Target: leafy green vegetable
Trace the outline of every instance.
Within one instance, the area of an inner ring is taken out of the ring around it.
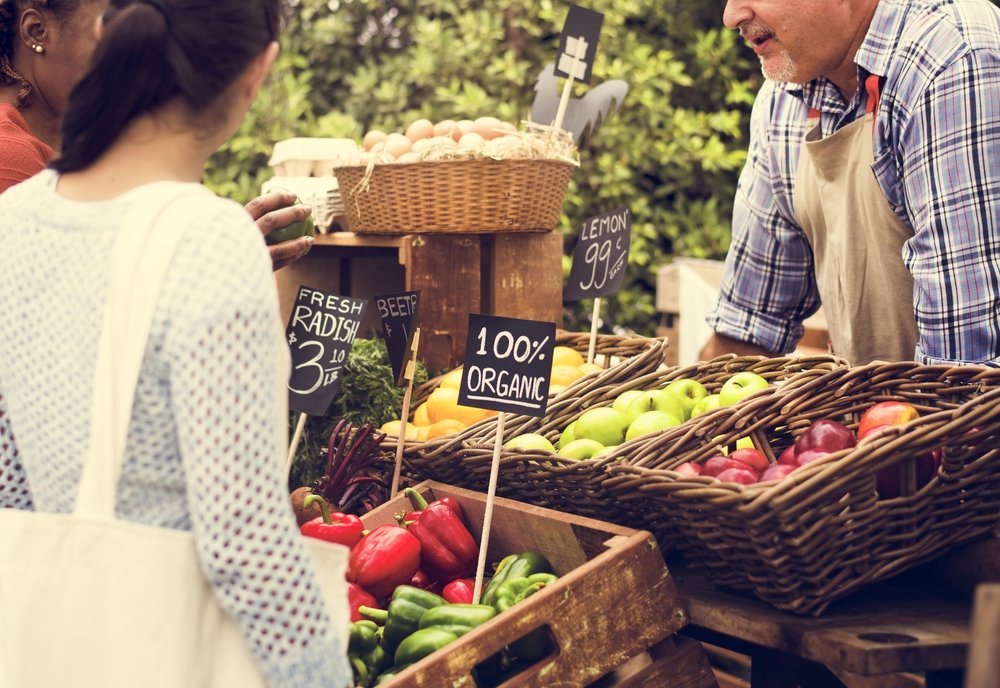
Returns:
[[[376,428],[391,420],[400,418],[405,387],[395,385],[386,345],[381,338],[356,340],[344,368],[339,393],[334,399],[327,415],[323,417],[309,417],[297,450],[289,481],[289,490],[313,483],[323,475],[326,462],[323,452],[338,421],[345,420],[357,426],[369,423]],[[419,360],[416,366],[414,389],[429,379],[426,368]],[[291,414],[289,437],[293,435],[298,419],[298,414]]]

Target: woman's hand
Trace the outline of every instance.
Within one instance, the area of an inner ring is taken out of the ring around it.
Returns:
[[[297,198],[295,194],[283,191],[276,191],[255,198],[247,204],[245,208],[264,236],[311,216],[311,208],[304,204],[296,204]],[[268,246],[272,261],[273,270],[277,270],[290,264],[308,253],[314,243],[313,237],[302,237]]]

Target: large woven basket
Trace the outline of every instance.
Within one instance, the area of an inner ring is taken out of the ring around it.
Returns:
[[[777,608],[795,613],[819,615],[835,600],[863,586],[916,566],[957,545],[993,533],[1000,521],[1000,370],[975,366],[952,367],[885,363],[833,371],[823,376],[791,384],[772,395],[758,395],[739,407],[719,409],[646,441],[623,461],[609,467],[606,488],[637,512],[646,513],[650,527],[660,536],[680,541],[685,554],[707,567],[710,577],[720,586],[751,591]],[[717,452],[719,447],[747,435],[774,457],[793,442],[814,419],[829,418],[856,429],[861,414],[873,403],[886,400],[903,400],[917,407],[922,416],[856,447],[831,454],[798,469],[782,481],[744,486],[707,477],[686,477],[670,469],[684,462],[701,462]],[[887,467],[901,468],[939,447],[944,452],[937,475],[919,490],[891,499],[878,498],[875,475]]]
[[[503,442],[525,433],[537,433],[545,436],[555,444],[563,430],[590,408],[611,405],[619,394],[630,389],[653,389],[662,387],[676,379],[696,379],[712,393],[717,393],[724,382],[737,372],[746,371],[757,373],[776,386],[801,377],[818,376],[846,364],[842,359],[830,356],[768,358],[727,355],[709,361],[682,367],[661,368],[642,375],[621,375],[604,381],[596,380],[583,389],[558,397],[551,403],[545,417],[512,416],[505,423]],[[625,525],[646,527],[646,515],[632,509],[632,504],[622,502],[604,486],[608,468],[645,443],[641,438],[617,446],[615,451],[600,458],[575,460],[548,453],[505,449],[501,454],[504,486],[508,493],[521,500],[581,515],[600,518]],[[483,465],[488,473],[496,427],[495,423],[480,444],[467,446],[464,455],[464,465]],[[765,394],[773,393],[778,387],[771,387]]]
[[[523,231],[549,231],[558,223],[574,165],[568,162],[542,159],[508,159],[477,158],[383,165],[334,167],[347,215],[347,230],[358,233],[481,233]]]
[[[497,424],[496,418],[488,418],[460,432],[423,442],[405,441],[403,456],[407,471],[419,477],[482,491],[487,489]],[[592,394],[591,390],[620,385],[655,371],[661,367],[668,341],[664,338],[629,337],[613,335],[597,335],[594,361],[604,369],[580,379],[549,401],[549,410]],[[501,478],[498,494],[522,499],[525,494],[506,484],[507,464],[520,465],[524,456],[505,450],[501,460]],[[555,344],[571,347],[587,355],[589,335],[557,330]],[[441,382],[436,377],[415,391],[411,407],[415,410]],[[383,445],[393,452],[398,438],[389,436]],[[513,426],[528,417],[508,414]],[[537,504],[551,504],[545,500],[531,500]],[[485,452],[489,458],[482,460]]]

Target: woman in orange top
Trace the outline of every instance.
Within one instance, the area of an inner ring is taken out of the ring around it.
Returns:
[[[0,0],[0,193],[42,170],[59,149],[61,141],[61,122],[72,88],[86,71],[96,42],[95,25],[107,7],[107,0]],[[287,193],[272,193],[253,200],[245,207],[264,235],[305,218],[312,211],[305,205],[294,205],[295,195]],[[269,247],[274,270],[282,267],[304,255],[313,245],[312,237],[303,237]]]

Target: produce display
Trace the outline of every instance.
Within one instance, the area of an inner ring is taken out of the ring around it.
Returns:
[[[478,558],[478,545],[465,523],[461,505],[449,496],[428,503],[416,490],[405,490],[414,510],[397,515],[398,524],[382,524],[358,539],[351,547],[347,574],[352,621],[348,651],[356,686],[365,687],[383,684],[406,668],[516,605],[557,580],[549,561],[535,552],[514,553],[500,561],[477,603],[472,600],[474,581],[467,576],[474,571]],[[524,636],[475,669],[482,684],[495,685],[520,662],[533,662],[548,654],[552,645],[544,628]],[[316,537],[316,531],[307,532],[303,525],[303,534]]]

